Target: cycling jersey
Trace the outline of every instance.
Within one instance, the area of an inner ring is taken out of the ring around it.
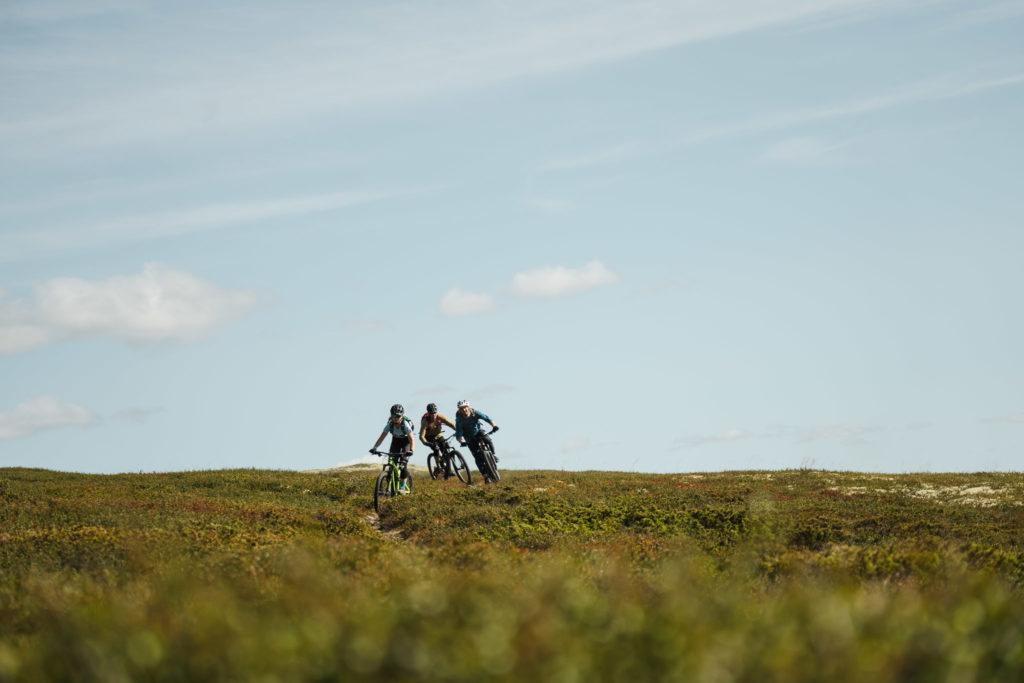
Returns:
[[[480,411],[471,408],[472,412],[469,417],[464,417],[460,414],[457,414],[456,423],[456,437],[459,439],[471,439],[484,429],[479,425],[481,420],[488,423],[492,422],[490,417]]]
[[[445,416],[439,413],[432,415],[426,412],[421,418],[419,438],[422,442],[426,443],[435,439],[441,435],[442,428],[445,424],[453,429],[457,428],[455,424]]]
[[[392,420],[388,420],[383,431],[384,433],[388,433],[397,438],[407,437],[414,432],[414,426],[412,420],[405,416],[397,426]]]

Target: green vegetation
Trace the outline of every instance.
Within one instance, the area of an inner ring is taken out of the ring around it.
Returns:
[[[363,680],[536,681],[1016,681],[1024,678],[1024,481],[1020,474],[891,475],[798,471],[674,475],[505,471],[499,484],[467,488],[457,481],[416,480],[416,494],[389,501],[378,518],[372,508],[373,470],[312,473],[249,470],[100,476],[0,468],[0,681],[358,681]]]

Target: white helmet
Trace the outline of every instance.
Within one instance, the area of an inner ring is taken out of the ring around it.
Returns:
[[[468,407],[469,405],[468,401],[466,400],[459,400],[457,404],[457,409],[461,409],[463,407]]]

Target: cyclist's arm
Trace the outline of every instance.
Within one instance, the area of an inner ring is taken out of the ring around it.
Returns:
[[[375,451],[380,446],[384,439],[387,434],[388,430],[386,429],[385,429],[377,440],[373,448]]]
[[[496,427],[496,425],[492,419],[487,415],[478,410],[474,410],[475,416],[491,425],[492,429]]]
[[[424,417],[421,421],[419,436],[420,441],[425,445],[429,445],[424,437],[428,424],[428,420]]]
[[[456,425],[449,419],[445,416],[439,414],[440,419],[443,424],[448,426],[453,429],[456,429]]]

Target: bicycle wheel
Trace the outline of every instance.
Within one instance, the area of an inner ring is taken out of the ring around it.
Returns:
[[[452,452],[450,461],[456,475],[464,484],[469,485],[471,482],[471,476],[470,471],[462,455],[457,452]]]
[[[490,470],[491,481],[496,482],[500,480],[500,475],[493,454],[487,449],[486,456],[488,466]]]
[[[383,469],[376,479],[374,491],[374,509],[379,515],[382,506],[386,500],[390,498],[393,494],[390,489],[389,482],[390,473],[388,469]]]
[[[479,446],[482,457],[482,464],[484,467],[482,472],[485,482],[496,482],[500,479],[494,459],[489,447],[484,442]]]
[[[436,480],[443,474],[443,469],[436,456],[433,453],[427,457],[427,465],[430,476],[432,479]]]

